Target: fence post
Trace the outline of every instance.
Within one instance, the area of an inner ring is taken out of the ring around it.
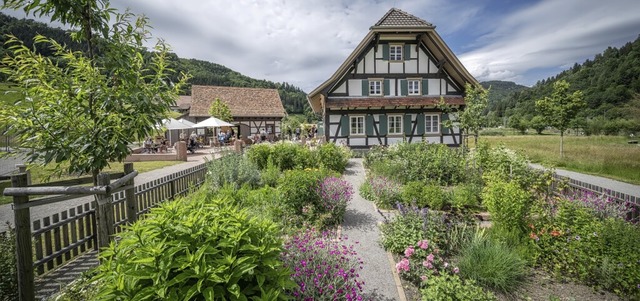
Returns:
[[[96,219],[98,242],[97,249],[103,248],[109,245],[110,236],[114,233],[114,219],[112,207],[112,200],[110,192],[105,195],[97,195]],[[107,173],[100,173],[98,176],[98,186],[106,186],[110,184],[110,175]]]
[[[29,170],[27,170],[27,165],[23,164],[17,164],[15,165],[18,170],[18,173],[25,173],[27,178],[27,183],[26,185],[28,186],[32,184],[31,179],[31,174]]]
[[[133,186],[125,190],[126,205],[127,211],[127,220],[128,224],[135,223],[137,220],[138,206],[136,201],[134,183],[133,179],[128,182],[124,185]],[[133,163],[129,162],[124,164],[124,175],[130,174],[134,171],[133,167]]]
[[[16,256],[17,266],[18,286],[19,300],[24,301],[31,301],[35,300],[33,261],[31,234],[30,208],[18,208],[18,205],[28,203],[30,198],[27,196],[13,196],[15,229],[16,233]],[[13,187],[26,187],[28,182],[28,175],[24,172],[11,177]]]
[[[173,200],[176,198],[177,190],[177,177],[176,177],[173,175],[169,175],[170,181],[170,195],[171,193],[170,199]]]

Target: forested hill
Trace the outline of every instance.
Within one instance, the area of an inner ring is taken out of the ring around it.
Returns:
[[[589,59],[581,64],[575,63],[571,68],[560,73],[555,76],[537,82],[533,87],[514,92],[503,98],[495,100],[489,112],[490,116],[509,117],[514,115],[528,119],[536,115],[535,106],[535,101],[551,94],[553,83],[558,80],[566,80],[570,85],[571,90],[582,90],[587,107],[578,117],[585,118],[598,117],[610,120],[617,119],[635,119],[639,116],[630,116],[632,104],[638,102],[640,91],[640,35],[635,41],[630,42],[619,48],[609,47],[602,53],[596,55],[593,59]],[[492,90],[498,90],[494,84]]]
[[[259,80],[248,77],[221,65],[201,60],[180,58],[176,55],[172,55],[171,60],[174,64],[173,68],[178,71],[186,71],[192,75],[189,84],[265,88],[278,89],[283,105],[288,113],[301,113],[310,112],[310,108],[306,99],[306,93],[299,88],[285,82],[279,83],[266,80]],[[82,46],[73,42],[66,31],[58,28],[53,28],[44,23],[26,19],[18,19],[7,15],[0,12],[0,41],[4,42],[6,34],[12,34],[21,39],[28,47],[32,47],[33,38],[37,33],[52,38],[76,51],[82,50]],[[45,47],[37,47],[37,51],[45,56],[51,56],[51,51]],[[4,48],[0,48],[0,55],[4,57]],[[185,94],[190,94],[190,89],[186,89]]]
[[[492,112],[498,116],[502,116],[507,107],[513,107],[514,105],[507,103],[506,100],[510,98],[508,97],[512,94],[529,88],[525,86],[517,84],[513,82],[509,81],[487,81],[479,83],[486,89],[489,89],[488,98],[488,102],[487,111]]]

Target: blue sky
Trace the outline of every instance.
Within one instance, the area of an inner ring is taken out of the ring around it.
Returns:
[[[640,33],[640,1],[633,0],[439,0],[245,0],[210,1],[189,0],[112,0],[111,5],[122,10],[128,7],[134,13],[149,16],[153,35],[165,39],[180,57],[201,59],[221,64],[251,77],[279,82],[287,81],[309,92],[330,76],[347,57],[375,23],[392,7],[397,7],[436,25],[436,30],[466,67],[479,81],[494,80],[507,80],[530,86],[541,80],[594,56],[610,46],[619,47],[637,38]],[[7,12],[18,17],[24,17],[23,12]]]

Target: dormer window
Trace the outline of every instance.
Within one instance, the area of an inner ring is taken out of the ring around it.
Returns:
[[[390,45],[389,48],[389,60],[392,61],[402,61],[403,59],[403,46],[401,45]]]

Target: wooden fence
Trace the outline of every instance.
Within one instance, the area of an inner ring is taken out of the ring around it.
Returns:
[[[18,282],[20,289],[20,300],[34,300],[34,277],[48,272],[89,251],[108,245],[110,236],[121,231],[124,224],[131,223],[160,203],[186,194],[192,189],[201,185],[205,181],[206,163],[133,187],[133,178],[138,173],[134,171],[132,164],[125,164],[125,176],[111,183],[109,175],[101,174],[98,180],[99,186],[91,187],[82,186],[60,187],[27,187],[25,174],[15,175],[12,179],[13,187],[5,190],[4,194],[14,196],[18,270]],[[84,204],[36,221],[31,224],[29,208],[77,198],[89,194],[97,195],[97,201],[89,201]],[[55,195],[30,200],[28,195]]]

